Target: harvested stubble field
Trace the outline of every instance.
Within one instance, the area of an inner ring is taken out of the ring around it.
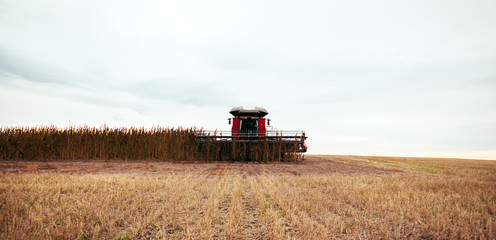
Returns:
[[[307,156],[305,161],[297,163],[185,163],[122,161],[53,161],[47,162],[25,161],[0,161],[0,239],[201,239],[323,239],[336,238],[373,239],[377,238],[442,239],[494,239],[496,235],[496,161],[350,156],[328,156]]]

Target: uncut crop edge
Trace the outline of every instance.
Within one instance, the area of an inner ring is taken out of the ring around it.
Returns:
[[[79,160],[138,160],[142,161],[195,162],[213,162],[220,161],[231,162],[238,161],[247,162],[251,161],[258,162],[294,162],[302,159],[302,154],[297,152],[297,145],[281,141],[277,142],[264,142],[256,144],[245,143],[233,141],[227,144],[220,144],[214,139],[208,139],[200,145],[195,139],[196,128],[172,128],[154,127],[150,129],[140,128],[77,127],[61,128],[51,127],[24,127],[18,128],[12,127],[0,128],[0,158],[4,160],[74,161]]]

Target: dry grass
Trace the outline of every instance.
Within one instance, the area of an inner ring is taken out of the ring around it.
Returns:
[[[389,168],[424,172],[434,174],[459,175],[481,178],[488,180],[496,181],[496,161],[486,160],[461,159],[439,158],[402,157],[391,157],[369,156],[347,156],[325,155],[320,155],[321,158],[353,164],[370,165],[385,168]]]
[[[241,239],[327,239],[331,238],[382,239],[496,239],[496,202],[495,165],[491,162],[453,161],[436,159],[431,162],[417,159],[406,159],[400,160],[369,157],[368,161],[343,156],[331,158],[351,164],[373,164],[378,166],[399,168],[404,171],[390,174],[345,174],[292,176],[275,174],[250,176],[232,175],[228,169],[220,169],[226,174],[216,176],[189,174],[182,175],[126,174],[81,174],[77,175],[48,173],[4,173],[0,175],[0,239],[94,239],[205,239],[218,238]],[[423,170],[434,168],[437,172]]]
[[[234,186],[232,190],[229,210],[227,222],[227,238],[233,238],[242,234],[242,222],[243,218],[242,205],[242,195],[243,195],[241,178],[238,176],[233,179],[234,181]]]
[[[379,177],[366,176],[354,177],[343,176],[321,177],[303,177],[296,179],[289,177],[258,177],[258,181],[264,191],[267,201],[281,213],[279,215],[291,220],[292,224],[304,239],[322,239],[337,236],[363,238],[403,238],[407,237],[418,238],[468,238],[485,237],[491,239],[495,237],[496,189],[493,183],[464,179],[456,177],[437,177],[392,175]]]
[[[0,181],[1,198],[0,239],[53,239],[62,238],[77,239],[129,237],[138,238],[180,238],[191,236],[210,238],[216,233],[212,227],[216,220],[218,203],[226,196],[230,186],[227,178],[213,178],[186,176],[143,176],[121,175],[87,175],[47,174],[3,174]]]

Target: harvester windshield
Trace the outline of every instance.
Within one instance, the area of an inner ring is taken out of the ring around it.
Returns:
[[[240,119],[240,126],[239,133],[251,135],[258,135],[258,130],[259,132],[258,125],[258,120],[256,119]]]

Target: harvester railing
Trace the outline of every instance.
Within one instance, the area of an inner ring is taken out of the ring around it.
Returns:
[[[240,131],[236,132],[228,131],[217,131],[201,130],[195,132],[195,138],[204,138],[227,139],[232,139],[237,138],[241,139],[248,138],[273,139],[301,139],[303,140],[307,138],[304,131],[300,130],[273,131]]]

